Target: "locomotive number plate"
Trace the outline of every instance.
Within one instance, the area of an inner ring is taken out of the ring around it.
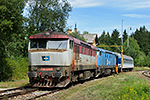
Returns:
[[[53,68],[41,68],[41,71],[53,71]]]

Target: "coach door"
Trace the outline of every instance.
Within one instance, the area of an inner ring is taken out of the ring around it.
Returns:
[[[77,45],[75,45],[75,70],[78,70],[79,66],[79,46]]]

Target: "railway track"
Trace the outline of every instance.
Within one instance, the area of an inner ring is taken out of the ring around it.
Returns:
[[[29,86],[25,86],[25,87],[11,88],[13,89],[1,90],[0,93],[0,99],[6,99],[16,97],[20,95],[24,95],[28,93],[30,93],[38,90],[36,89],[38,88],[34,89],[33,89]]]
[[[13,100],[17,100],[15,99],[20,100],[24,100],[22,99],[27,100],[34,100],[34,99],[42,97],[56,92],[61,90],[63,89],[59,89],[44,91],[39,91],[39,88],[34,88],[27,86],[29,87],[22,87],[9,89],[0,91],[0,100],[8,100],[6,99]]]
[[[147,70],[142,73],[142,74],[147,77],[150,78],[150,70]]]
[[[39,90],[43,88],[33,88],[30,86],[25,86],[27,87],[11,88],[13,89],[1,90],[0,93],[0,100],[2,99],[17,100],[24,100],[22,99],[27,100],[34,100],[41,97],[46,96],[53,93],[57,93],[59,91],[65,89],[63,88],[52,89],[48,88],[47,89],[46,91],[43,87],[44,90],[41,91]],[[76,82],[72,85],[82,84],[82,82],[77,82],[76,84]],[[85,81],[93,81],[94,80],[93,79],[90,79]],[[95,80],[99,79],[100,78],[96,78]],[[114,75],[110,75],[110,77],[112,76]]]
[[[60,91],[62,89],[58,89],[51,91],[37,96],[36,96],[29,99],[26,100],[34,100],[41,97],[54,93]]]

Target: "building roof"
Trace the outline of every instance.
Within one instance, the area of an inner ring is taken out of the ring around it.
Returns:
[[[83,36],[88,43],[94,43],[94,40],[97,44],[98,42],[97,34],[81,34],[79,35]]]

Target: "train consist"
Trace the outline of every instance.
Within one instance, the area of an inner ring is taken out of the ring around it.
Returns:
[[[28,53],[29,61],[29,70],[28,74],[29,80],[31,85],[37,87],[66,87],[69,83],[87,79],[97,77],[101,75],[105,75],[115,73],[115,70],[116,66],[120,66],[120,58],[119,54],[110,51],[95,47],[89,44],[64,33],[58,32],[52,32],[47,31],[40,33],[29,37]],[[134,66],[133,62],[134,62],[132,58],[127,56],[123,56],[128,58],[126,59],[125,57],[123,68],[127,69],[132,70]]]

